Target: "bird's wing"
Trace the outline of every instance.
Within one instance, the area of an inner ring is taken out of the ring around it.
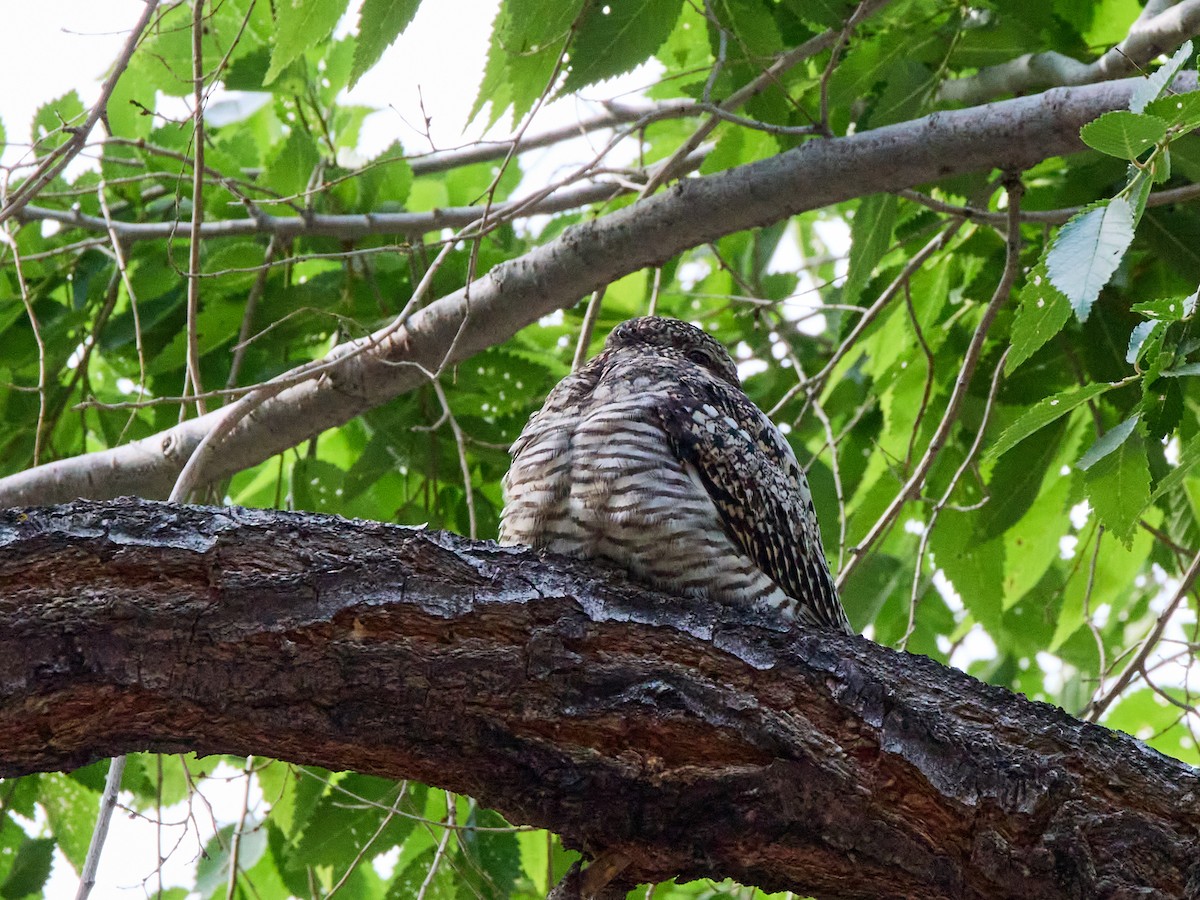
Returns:
[[[749,399],[708,378],[686,377],[668,391],[668,402],[661,407],[662,424],[674,452],[696,470],[718,513],[723,530],[748,557],[789,596],[798,601],[797,617],[806,622],[847,632],[851,630],[824,557],[815,512],[807,482],[789,445],[775,426]]]

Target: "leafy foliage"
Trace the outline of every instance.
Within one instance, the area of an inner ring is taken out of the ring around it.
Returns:
[[[1091,710],[1167,753],[1197,764],[1196,594],[1168,608],[1200,540],[1200,343],[1195,330],[1200,219],[1190,187],[1200,174],[1200,94],[1173,91],[1174,76],[1194,70],[1190,42],[1140,82],[1128,109],[1106,113],[1081,131],[1088,150],[1026,170],[1018,286],[982,334],[977,371],[962,366],[1005,265],[1001,172],[983,172],[861,198],[717,240],[608,285],[590,350],[620,321],[650,309],[702,323],[736,355],[750,396],[779,421],[808,472],[826,544],[853,624],[875,640],[919,652],[1075,713]],[[429,159],[398,140],[378,154],[362,152],[363,110],[344,96],[415,19],[419,0],[366,0],[343,37],[347,0],[228,0],[206,6],[202,43],[210,87],[253,94],[260,105],[207,121],[202,194],[192,194],[193,131],[158,109],[156,98],[192,96],[192,9],[168,5],[147,32],[108,104],[109,139],[93,139],[94,165],[53,177],[0,245],[0,475],[149,437],[196,411],[187,385],[189,226],[194,203],[208,225],[241,229],[200,241],[199,305],[193,328],[202,388],[253,387],[395,320],[425,278],[435,299],[549,241],[585,217],[606,215],[628,199],[507,218],[433,263],[448,237],[434,212],[464,206],[495,209],[544,185],[524,184],[521,154]],[[697,143],[705,175],[778,154],[806,140],[882,128],[944,108],[947,84],[1005,93],[1004,79],[972,80],[1026,54],[1060,53],[1088,63],[1126,34],[1140,10],[1135,3],[962,4],[917,0],[859,6],[848,1],[501,0],[473,113],[488,124],[523,117],[558,97],[605,96],[606,80],[637,68],[651,103],[701,101],[688,117],[669,111],[612,128],[613,160],[592,148],[561,165],[588,180],[636,181],[686,143],[715,105],[750,85],[746,104],[723,112]],[[432,788],[262,761],[133,756],[121,803],[152,819],[190,808],[225,779],[252,787],[249,801],[199,837],[188,891],[249,897],[324,896],[336,889],[355,897],[542,897],[575,858],[551,834],[511,827],[492,812]],[[253,506],[285,506],[494,536],[509,443],[570,365],[584,322],[581,306],[552,315],[395,400],[215,485],[207,499]],[[79,869],[87,852],[104,767],[0,782],[0,898],[39,895],[54,864]],[[387,213],[428,214],[428,228],[272,235],[261,223],[266,214],[298,225],[331,216],[371,217]],[[43,104],[29,131],[33,163],[63,147],[87,111],[73,91]],[[928,472],[872,546],[854,554],[928,453]],[[747,896],[736,885],[658,885],[656,898]],[[762,77],[779,55],[809,42],[811,55]],[[1130,664],[1137,663],[1128,690],[1108,694]],[[105,221],[133,229],[114,245]],[[1163,642],[1142,643],[1166,614]],[[961,377],[963,401],[946,417]],[[10,194],[29,173],[11,170]]]

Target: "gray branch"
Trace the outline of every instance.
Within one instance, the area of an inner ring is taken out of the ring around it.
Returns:
[[[558,238],[492,270],[466,289],[449,294],[414,314],[402,327],[336,347],[329,356],[337,362],[312,379],[285,389],[243,420],[224,441],[205,477],[212,482],[234,474],[425,383],[426,374],[507,340],[520,329],[633,271],[661,264],[682,251],[746,229],[767,225],[792,215],[872,193],[907,188],[966,172],[1024,169],[1044,159],[1082,150],[1079,128],[1106,111],[1126,107],[1136,80],[1051,90],[1039,95],[947,112],[838,139],[811,141],[777,156],[703,178],[686,179],[654,197],[567,230]],[[194,449],[223,413],[219,410],[124,446],[46,464],[0,479],[0,507],[64,501],[78,497],[109,498],[126,494],[164,498]],[[1196,89],[1193,73],[1175,83],[1178,91]]]
[[[445,228],[460,229],[480,220],[485,212],[485,206],[435,208],[428,212],[398,213],[370,213],[354,215],[311,214],[294,216],[261,215],[249,218],[204,221],[199,228],[200,237],[206,239],[266,235],[286,240],[304,237],[330,237],[344,240],[396,235],[415,237]],[[28,205],[16,214],[20,222],[55,221],[67,226],[103,233],[111,233],[124,242],[191,236],[191,232],[176,222],[123,222],[85,214],[76,209],[64,210]],[[518,217],[562,212],[592,203],[604,202],[632,190],[628,185],[602,182],[558,191],[538,203],[523,204],[519,201],[495,204],[486,209],[489,219],[502,220],[516,212]]]
[[[977,104],[1008,94],[1017,94],[1049,87],[1091,84],[1135,74],[1161,54],[1172,52],[1184,42],[1200,33],[1200,0],[1186,0],[1173,7],[1161,2],[1149,2],[1125,39],[1088,65],[1055,51],[1025,55],[982,70],[975,75],[943,82],[936,98],[942,102]]]

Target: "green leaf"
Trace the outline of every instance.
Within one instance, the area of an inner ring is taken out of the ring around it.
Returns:
[[[400,795],[401,787],[394,782],[362,775],[349,774],[339,777],[315,806],[294,849],[290,862],[303,866],[328,864],[343,865],[354,859],[371,838],[370,855],[376,856],[401,843],[415,825],[413,818],[389,813],[390,809]],[[410,786],[405,796],[404,807],[424,801],[424,790]]]
[[[39,802],[46,814],[49,827],[63,853],[77,871],[82,868],[100,807],[100,794],[69,777],[57,774],[47,774]]]
[[[1096,205],[1075,216],[1062,227],[1046,257],[1046,267],[1051,283],[1066,296],[1080,321],[1086,321],[1093,303],[1116,270],[1133,239],[1133,212],[1128,202],[1120,197]]]
[[[1187,377],[1200,374],[1200,362],[1194,362],[1174,367],[1160,373],[1164,377]]]
[[[1055,653],[1085,623],[1085,602],[1093,610],[1106,600],[1118,608],[1126,604],[1136,588],[1132,583],[1138,574],[1144,570],[1153,539],[1148,531],[1136,529],[1132,542],[1122,547],[1111,545],[1111,541],[1102,545],[1098,554],[1090,599],[1088,593],[1090,562],[1095,545],[1081,542],[1077,549],[1079,566],[1075,570],[1064,592],[1063,599],[1048,650]],[[1093,540],[1107,541],[1108,532],[1103,532],[1097,538],[1095,530],[1087,529]]]
[[[974,533],[977,540],[986,541],[1005,533],[1024,515],[1039,495],[1049,466],[1060,456],[1064,439],[1068,435],[1067,421],[1063,419],[1046,428],[1036,441],[1024,441],[1002,456],[993,468],[987,482],[987,501],[976,515]]]
[[[404,149],[398,141],[393,143],[370,162],[359,178],[362,191],[362,206],[368,210],[379,210],[389,205],[399,207],[404,205],[408,199],[413,183],[413,171],[404,157]]]
[[[195,890],[203,900],[227,886],[229,880],[233,831],[233,824],[222,827],[206,844],[202,855],[197,863]],[[237,863],[239,871],[249,870],[261,859],[267,847],[267,830],[247,817],[240,837]]]
[[[1126,356],[1126,361],[1132,364],[1136,362],[1143,350],[1147,348],[1147,341],[1156,335],[1163,327],[1163,322],[1156,320],[1150,320],[1139,324],[1132,330]],[[1161,340],[1152,343],[1149,349],[1153,349],[1154,344],[1161,344]]]
[[[1043,259],[1035,266],[1021,292],[1021,302],[1012,327],[1011,338],[1011,349],[1005,367],[1006,374],[1010,374],[1063,328],[1071,315],[1071,302],[1050,282]]]
[[[284,197],[301,197],[307,189],[313,172],[320,160],[320,156],[310,134],[305,129],[295,128],[267,166],[262,177],[263,183]]]
[[[1080,132],[1081,139],[1092,148],[1108,155],[1127,160],[1135,160],[1165,137],[1168,127],[1168,121],[1153,115],[1135,113],[1125,110],[1113,110],[1084,125]]]
[[[726,61],[749,58],[754,59],[778,53],[782,48],[782,39],[770,6],[758,0],[721,0],[710,5],[716,15],[718,25],[723,28],[731,35],[736,35],[736,42],[726,46]]]
[[[1066,390],[1043,400],[1028,410],[1003,432],[999,439],[984,454],[984,461],[994,460],[1019,443],[1080,405],[1122,384],[1122,382],[1106,383],[1102,382]]]
[[[28,837],[17,822],[13,819],[7,810],[6,813],[0,813],[0,885],[6,880],[20,848]],[[5,796],[11,788],[5,785]]]
[[[421,0],[364,0],[359,19],[358,36],[349,83],[350,88],[379,60],[383,53],[402,33],[411,22],[419,7]]]
[[[459,895],[473,898],[492,898],[496,900],[505,900],[511,896],[514,883],[521,870],[521,851],[514,832],[499,830],[508,827],[508,823],[497,813],[486,809],[476,809],[459,834],[459,845],[467,863],[458,867],[460,872]]]
[[[1005,558],[1003,609],[1010,609],[1038,584],[1047,570],[1060,555],[1058,537],[1066,535],[1069,529],[1068,508],[1072,485],[1071,477],[1054,477],[1021,519],[1004,533]]]
[[[276,28],[271,63],[264,80],[266,84],[272,83],[285,68],[307,50],[327,40],[347,8],[348,0],[277,0],[276,17]]]
[[[959,553],[947,553],[939,550],[935,542],[933,550],[938,566],[943,569],[961,596],[965,607],[990,633],[999,633],[1003,606],[1003,594],[1004,574],[1006,568],[1005,545],[1003,539],[995,539],[984,543],[970,542]]]
[[[41,157],[67,142],[71,135],[64,128],[80,124],[85,114],[85,110],[77,92],[73,90],[39,108],[33,121],[31,137],[35,147],[37,156]]]
[[[894,230],[898,206],[898,198],[893,194],[873,194],[863,199],[858,206],[851,224],[851,244],[848,273],[843,289],[842,303],[847,304],[855,303],[877,265],[889,248]]]
[[[1192,53],[1193,43],[1189,40],[1184,42],[1172,57],[1155,72],[1140,82],[1131,94],[1129,109],[1134,113],[1142,113],[1151,101],[1159,98]]]
[[[19,900],[33,895],[40,896],[43,887],[50,874],[55,840],[48,838],[27,838],[20,846],[5,881],[0,886],[0,898],[7,900]]]
[[[474,119],[486,103],[491,105],[490,124],[494,124],[511,106],[515,119],[524,116],[540,96],[553,86],[549,84],[585,0],[504,0],[494,24],[483,79],[468,118]]]
[[[1145,112],[1163,119],[1170,127],[1185,131],[1189,131],[1200,125],[1200,90],[1182,94],[1165,96],[1153,101],[1147,105]]]
[[[1191,316],[1195,311],[1200,292],[1194,292],[1186,297],[1170,297],[1132,304],[1132,310],[1153,319],[1169,322],[1180,321]]]
[[[560,93],[568,93],[590,84],[628,72],[651,57],[669,36],[681,11],[683,0],[608,0],[591,4],[583,16],[571,46],[571,64]]]
[[[1139,422],[1140,416],[1134,415],[1109,430],[1097,440],[1093,444],[1080,458],[1075,466],[1079,469],[1086,471],[1109,454],[1118,449],[1130,436]]]
[[[1102,720],[1102,724],[1108,728],[1124,731],[1146,742],[1149,746],[1194,766],[1200,763],[1196,745],[1190,734],[1186,715],[1181,721],[1180,708],[1190,706],[1193,701],[1186,690],[1161,685],[1156,689],[1144,688],[1125,695]],[[1177,701],[1173,703],[1163,697],[1163,692]]]
[[[331,512],[339,508],[340,498],[342,494],[345,472],[334,464],[322,459],[301,458],[295,461],[291,470],[292,500],[295,508],[320,512]]]
[[[1136,432],[1118,445],[1115,450],[1102,457],[1087,470],[1085,481],[1088,499],[1102,524],[1126,545],[1130,546],[1138,519],[1149,502],[1150,475],[1144,442]]]
[[[455,884],[455,876],[450,861],[440,858],[435,847],[430,847],[395,873],[386,893],[387,900],[410,900],[420,894],[428,900],[458,900]],[[440,863],[436,871],[431,871],[436,863]]]

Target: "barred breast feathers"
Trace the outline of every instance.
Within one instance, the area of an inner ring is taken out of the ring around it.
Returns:
[[[513,464],[504,482],[506,501],[501,521],[501,541],[616,562],[652,585],[677,592],[706,594],[726,602],[745,602],[780,607],[809,625],[851,631],[824,556],[808,483],[785,437],[742,391],[734,363],[722,346],[702,331],[679,320],[647,318],[629,320],[613,330],[602,353],[556,386],[512,447]]]

